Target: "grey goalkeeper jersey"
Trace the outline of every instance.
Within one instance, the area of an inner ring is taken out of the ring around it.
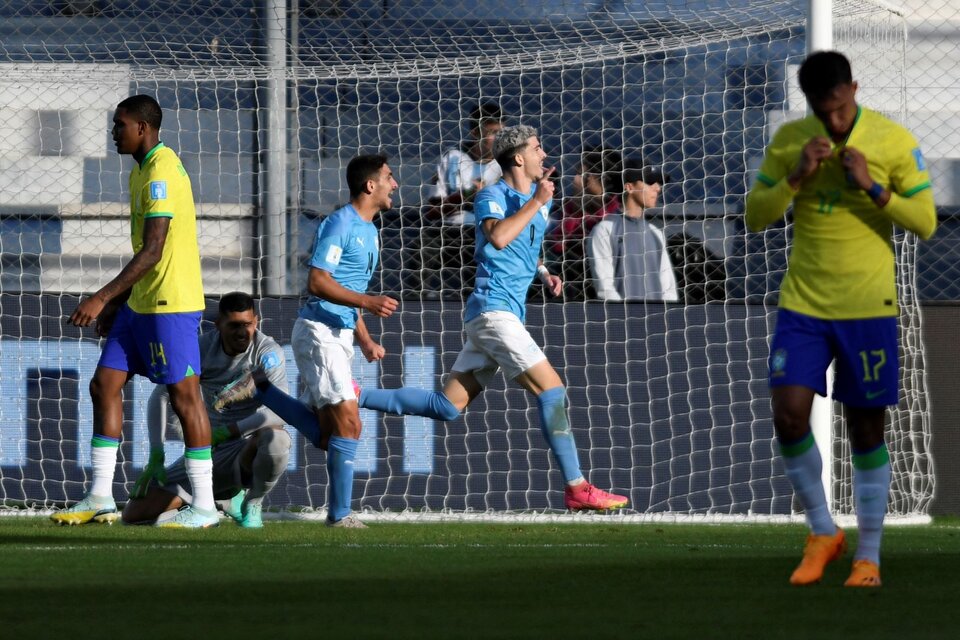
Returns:
[[[233,357],[226,355],[221,345],[219,331],[215,329],[201,335],[199,339],[201,362],[200,382],[204,401],[212,428],[228,425],[235,422],[242,433],[268,426],[281,426],[285,423],[278,416],[254,399],[243,401],[229,407],[222,413],[216,412],[212,406],[217,394],[228,384],[249,372],[258,365],[263,365],[271,382],[280,390],[288,392],[284,352],[281,347],[271,338],[258,330],[246,352]],[[159,427],[169,421],[176,424],[176,414],[169,407],[167,391],[165,385],[158,385],[149,399],[147,413],[151,442],[155,442],[156,436],[162,439],[163,430]]]

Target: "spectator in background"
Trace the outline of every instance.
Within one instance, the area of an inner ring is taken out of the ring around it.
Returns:
[[[501,109],[496,103],[482,103],[471,114],[470,139],[464,141],[460,148],[451,149],[442,156],[437,166],[437,171],[429,197],[434,217],[439,216],[444,224],[472,224],[474,220],[473,213],[473,198],[477,191],[501,180],[501,169],[492,154],[494,136],[503,128]]]
[[[620,182],[617,176],[621,170],[622,159],[620,153],[609,149],[595,148],[584,151],[576,174],[573,179],[574,194],[564,201],[561,221],[548,233],[546,245],[553,261],[560,263],[564,281],[568,283],[583,283],[586,278],[585,250],[584,245],[585,239],[597,223],[609,214],[620,210],[619,190],[616,185]]]
[[[645,218],[647,211],[657,205],[662,186],[670,178],[657,168],[643,165],[642,160],[626,162],[622,174],[623,209],[621,214],[608,215],[598,222],[591,232],[587,244],[593,281],[599,300],[651,300],[678,301],[678,294],[676,280],[663,233],[660,229]]]

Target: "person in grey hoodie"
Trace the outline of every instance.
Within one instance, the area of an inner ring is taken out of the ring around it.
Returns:
[[[604,217],[591,231],[587,244],[591,274],[598,298],[607,301],[677,301],[679,297],[675,276],[662,230],[646,219],[645,213],[657,205],[663,184],[670,178],[658,167],[646,166],[639,160],[626,160],[622,173],[623,183],[622,212]]]

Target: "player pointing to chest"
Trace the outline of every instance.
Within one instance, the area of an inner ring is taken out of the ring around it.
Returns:
[[[892,234],[895,225],[928,239],[936,227],[936,214],[925,164],[915,138],[903,127],[858,104],[849,61],[838,52],[821,52],[810,55],[800,68],[800,83],[813,115],[783,125],[769,145],[754,186],[747,199],[746,224],[754,232],[780,219],[793,202],[794,241],[782,287],[776,329],[770,349],[770,379],[775,427],[787,475],[805,511],[811,531],[801,563],[791,577],[793,585],[819,582],[826,564],[842,555],[846,547],[844,534],[832,521],[821,480],[822,461],[808,423],[814,394],[826,395],[826,369],[836,361],[835,398],[844,404],[853,455],[855,501],[860,538],[848,586],[880,586],[879,549],[890,481],[890,464],[884,438],[885,406],[898,403],[899,391],[895,257]]]

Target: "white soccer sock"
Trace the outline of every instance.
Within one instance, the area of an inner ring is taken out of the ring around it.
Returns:
[[[789,479],[804,510],[809,527],[815,535],[832,535],[836,533],[836,526],[829,511],[822,479],[822,460],[818,447],[812,442],[802,454],[790,456],[784,455],[783,459],[787,478]],[[808,436],[811,441],[813,436]]]
[[[208,511],[215,511],[216,507],[213,495],[213,481],[212,474],[213,464],[212,459],[194,459],[187,457],[185,461],[186,471],[192,487],[192,506],[197,509]]]
[[[880,552],[883,524],[887,507],[891,471],[889,463],[880,467],[866,470],[854,467],[853,473],[854,487],[854,497],[859,534],[858,544],[854,559],[864,559],[880,564]]]
[[[112,499],[113,493],[112,489],[119,446],[93,446],[91,452],[93,478],[89,494],[99,497],[108,497]]]

